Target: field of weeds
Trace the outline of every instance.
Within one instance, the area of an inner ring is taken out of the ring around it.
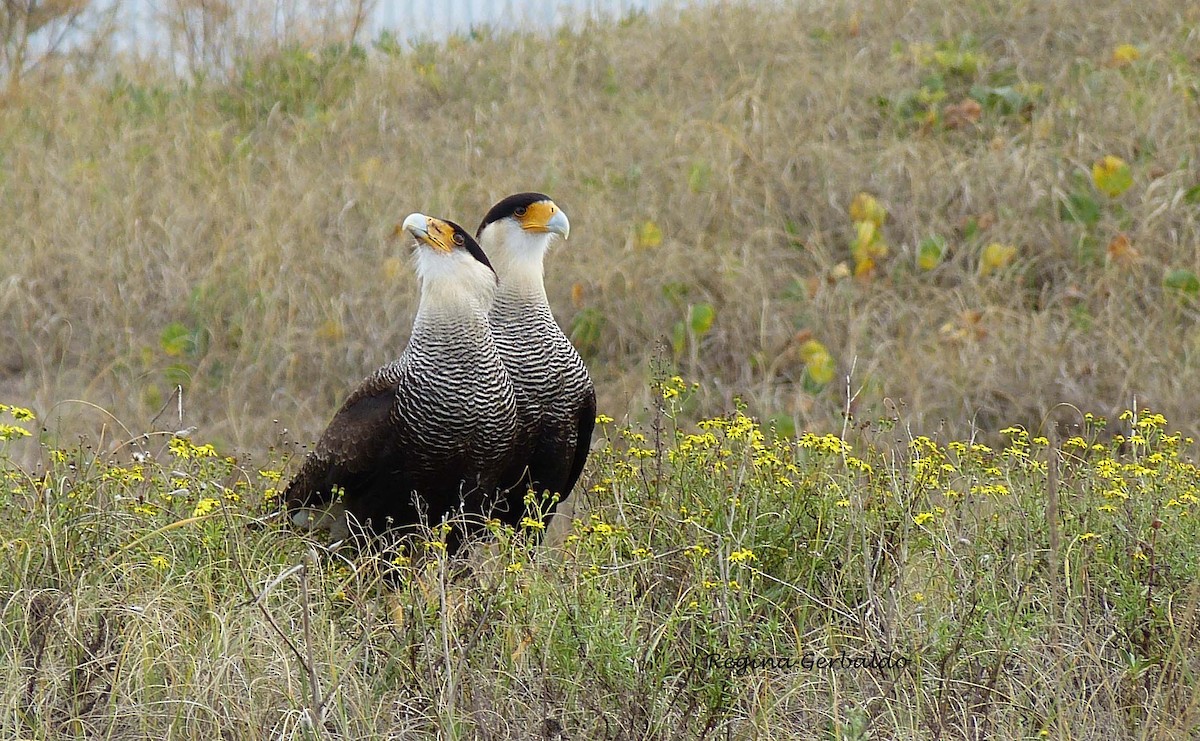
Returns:
[[[0,504],[0,650],[0,727],[7,738],[375,739],[380,738],[740,738],[1183,738],[1200,728],[1200,471],[1179,454],[1186,441],[1159,414],[1124,415],[1133,432],[1104,443],[1104,420],[1088,418],[1084,434],[1054,444],[1019,428],[1007,428],[1004,448],[954,441],[945,444],[884,424],[858,428],[846,437],[805,433],[796,439],[772,438],[741,411],[683,427],[676,422],[694,389],[679,379],[663,380],[650,429],[631,429],[601,417],[599,444],[569,523],[554,522],[540,545],[534,519],[517,531],[499,527],[461,563],[447,563],[440,539],[432,533],[387,571],[368,556],[327,549],[282,527],[278,519],[279,459],[226,456],[210,444],[169,436],[154,438],[125,463],[107,462],[86,446],[46,450],[46,468],[28,472],[7,464]],[[27,409],[5,409],[5,434],[37,424]]]
[[[0,735],[9,738],[1181,738],[1200,731],[1200,473],[1191,461],[1200,424],[1191,387],[1200,366],[1200,9],[1188,4],[851,2],[828,6],[731,4],[543,33],[483,32],[408,48],[388,39],[266,47],[251,55],[207,55],[206,74],[167,73],[161,61],[94,57],[87,66],[41,68],[9,83],[0,108],[0,586]],[[498,528],[460,563],[447,563],[431,533],[387,587],[371,557],[326,548],[280,524],[277,492],[350,387],[405,346],[418,294],[406,247],[388,236],[408,212],[423,211],[473,226],[497,198],[527,188],[548,192],[571,217],[571,239],[548,257],[549,300],[595,376],[603,422],[572,508],[547,534]]]

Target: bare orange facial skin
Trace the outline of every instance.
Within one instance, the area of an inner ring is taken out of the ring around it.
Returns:
[[[538,233],[545,233],[549,231],[547,226],[550,221],[559,210],[556,204],[551,201],[538,201],[526,207],[523,215],[518,212],[516,217],[523,230]]]
[[[444,253],[448,253],[464,244],[463,234],[456,233],[454,226],[440,219],[433,217],[424,217],[423,233],[419,231],[413,233],[414,238],[436,250]],[[404,224],[397,225],[392,236],[401,236],[409,225],[407,219]]]
[[[462,245],[462,237],[457,235],[453,226],[442,220],[432,217],[428,217],[427,224],[428,234],[427,243],[439,250],[448,253]]]

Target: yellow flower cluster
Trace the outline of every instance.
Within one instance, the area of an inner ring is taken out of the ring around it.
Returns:
[[[661,395],[664,400],[678,399],[683,394],[689,390],[689,385],[681,376],[674,376],[662,383],[661,388]],[[690,390],[694,392],[699,388],[699,383],[691,383]]]
[[[140,483],[146,481],[145,477],[144,466],[135,464],[127,468],[116,466],[109,467],[101,476],[101,480],[127,484]]]
[[[934,507],[932,511],[928,511],[919,513],[912,518],[914,523],[918,526],[921,526],[941,515],[945,513],[945,509],[941,507]]]
[[[209,444],[197,445],[186,438],[178,437],[172,437],[167,444],[172,454],[178,458],[186,460],[197,458],[210,458],[217,457],[217,453],[213,445]]]
[[[573,533],[566,538],[566,542],[573,543],[584,541],[589,541],[595,543],[601,543],[626,536],[628,532],[624,526],[615,526],[603,521],[599,514],[592,513],[586,522],[580,519],[573,520]]]
[[[18,422],[31,422],[37,419],[33,412],[21,406],[11,406],[7,404],[0,404],[0,414],[9,414]],[[29,430],[14,424],[8,424],[0,422],[0,440],[16,440],[30,436]]]
[[[809,432],[805,432],[796,443],[799,447],[806,450],[833,455],[848,455],[851,451],[850,445],[837,436],[831,434],[819,435]]]
[[[192,513],[192,517],[200,517],[208,514],[220,506],[220,500],[211,497],[207,497],[199,500],[195,506]]]
[[[749,563],[757,559],[752,550],[748,549],[742,549],[730,553],[728,559],[730,563],[741,564]]]
[[[972,494],[988,496],[1001,497],[1007,496],[1011,494],[1009,487],[1003,483],[996,482],[994,483],[979,484],[971,486],[970,491]]]

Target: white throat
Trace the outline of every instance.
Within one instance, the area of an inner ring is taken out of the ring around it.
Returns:
[[[544,258],[554,236],[550,233],[538,234],[526,232],[512,219],[505,219],[488,225],[481,234],[480,244],[492,263],[499,278],[498,297],[529,299],[542,303],[547,303],[544,281]]]
[[[489,268],[464,251],[456,250],[448,254],[421,247],[416,250],[416,270],[421,286],[421,291],[417,315],[418,320],[435,316],[485,314],[490,310],[496,294],[496,276]]]

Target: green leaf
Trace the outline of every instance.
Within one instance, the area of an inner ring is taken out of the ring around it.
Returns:
[[[661,289],[663,296],[673,303],[681,308],[685,303],[691,289],[690,284],[683,282],[669,282],[664,284]]]
[[[682,357],[687,345],[687,327],[685,323],[681,321],[673,325],[672,334],[672,346],[674,354],[676,358]]]
[[[1133,185],[1133,177],[1131,169],[1125,161],[1113,155],[1107,155],[1093,164],[1092,173],[1094,183],[1098,190],[1111,198],[1118,197]]]
[[[581,311],[573,318],[569,334],[572,343],[581,354],[585,356],[594,355],[598,347],[607,318],[599,308],[589,307]]]
[[[778,439],[789,440],[796,437],[797,429],[795,420],[792,415],[784,413],[777,413],[768,417],[768,423],[767,427],[774,430],[775,438]]]
[[[807,249],[799,224],[791,220],[786,220],[784,224],[784,230],[787,236],[787,242],[790,247],[801,250]]]
[[[1182,297],[1195,300],[1200,294],[1200,278],[1192,271],[1185,269],[1177,268],[1167,272],[1163,282],[1164,288],[1177,293]]]
[[[939,235],[933,235],[923,240],[919,245],[917,262],[920,269],[927,271],[932,270],[942,263],[947,251],[947,244],[945,239]]]
[[[173,357],[182,357],[193,353],[195,349],[195,337],[193,332],[185,325],[179,322],[175,322],[165,327],[160,336],[160,346],[167,355]]]
[[[1069,195],[1067,201],[1060,203],[1059,211],[1060,219],[1090,226],[1095,224],[1101,219],[1101,209],[1099,203],[1088,194],[1078,191]]]
[[[1093,326],[1094,322],[1094,318],[1084,303],[1080,303],[1073,307],[1068,314],[1072,325],[1078,329],[1085,331],[1090,330]]]
[[[1183,196],[1183,201],[1188,204],[1200,204],[1200,183],[1186,190]]]
[[[700,161],[696,161],[691,164],[688,181],[689,190],[694,193],[700,193],[707,190],[711,173],[711,168],[706,162]]]
[[[978,218],[974,216],[970,216],[967,220],[965,225],[962,230],[962,236],[964,240],[969,241],[975,237],[980,231]]]
[[[716,313],[715,308],[710,304],[704,303],[692,306],[689,315],[689,323],[692,331],[697,338],[701,338],[709,332],[716,318]]]
[[[663,233],[660,227],[654,221],[648,220],[637,229],[637,243],[639,247],[648,248],[652,248],[660,246],[663,240]]]

